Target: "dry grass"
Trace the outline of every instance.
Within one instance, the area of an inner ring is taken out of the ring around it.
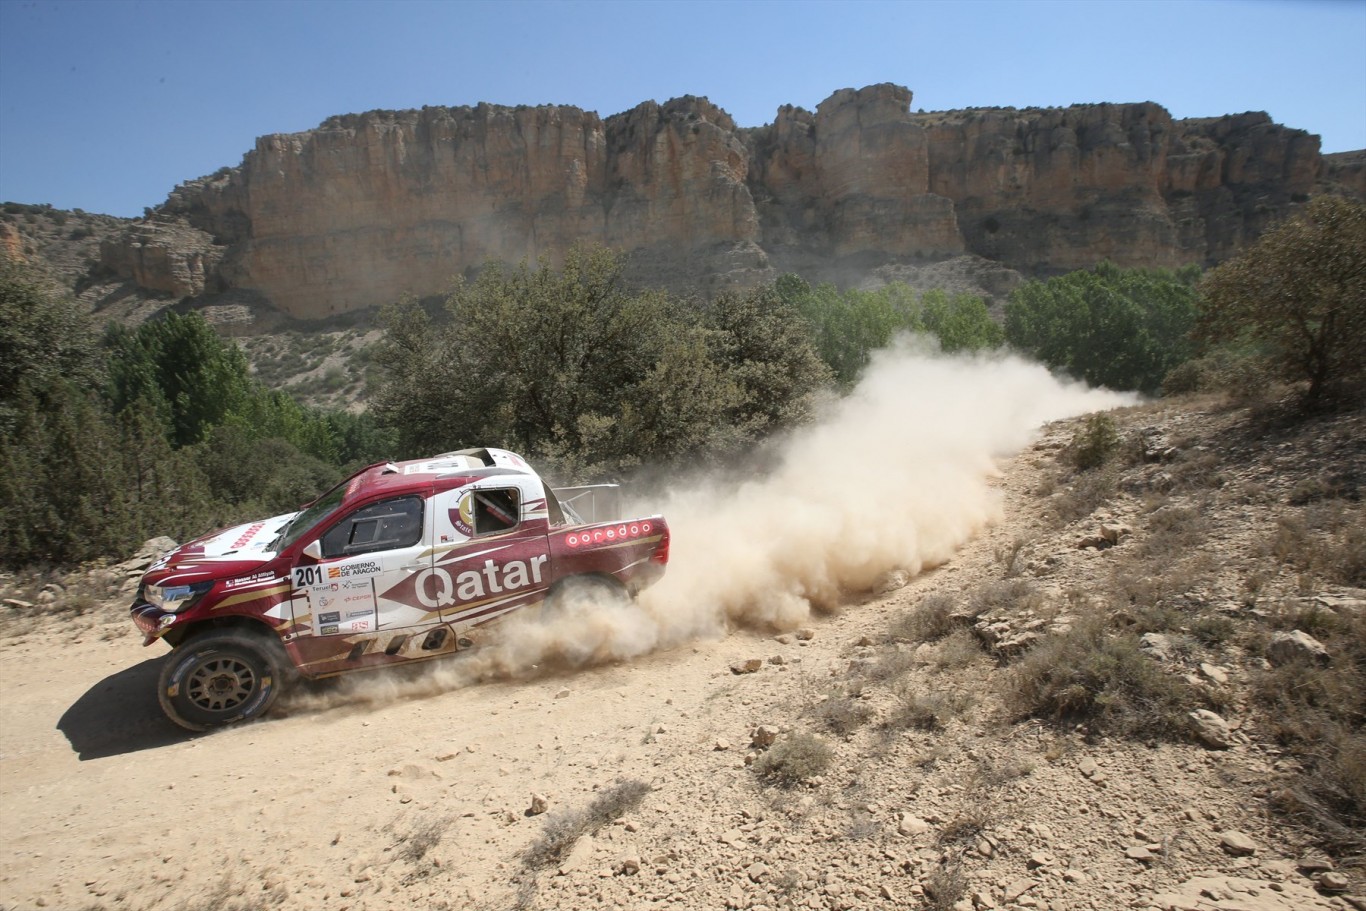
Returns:
[[[1274,806],[1316,832],[1326,849],[1360,863],[1366,863],[1366,701],[1366,615],[1341,616],[1326,611],[1303,609],[1282,612],[1275,618],[1280,625],[1290,621],[1313,627],[1313,634],[1325,645],[1332,659],[1326,666],[1304,659],[1263,671],[1252,680],[1252,691],[1256,704],[1263,709],[1263,721],[1278,744],[1298,761],[1303,771],[1284,781],[1275,796]]]
[[[909,729],[928,731],[939,731],[945,728],[948,721],[961,716],[970,708],[974,701],[970,695],[962,691],[936,692],[923,692],[917,688],[907,687],[898,692],[896,703],[881,726],[886,733],[893,733]]]
[[[951,911],[959,902],[967,891],[968,881],[960,864],[954,863],[946,866],[941,866],[928,876],[924,884],[927,911]]]
[[[434,848],[438,845],[452,821],[446,817],[436,817],[423,820],[410,832],[400,838],[397,852],[399,857],[413,864],[417,864]]]
[[[893,641],[901,640],[915,643],[936,641],[949,635],[959,626],[952,618],[955,602],[952,596],[942,593],[934,593],[922,598],[916,607],[897,616],[888,627],[888,638]]]
[[[848,693],[836,693],[823,700],[817,702],[810,708],[809,713],[817,725],[828,732],[842,736],[848,736],[866,724],[874,714],[871,706],[864,700]]]
[[[637,780],[621,779],[601,792],[584,808],[556,814],[546,821],[542,835],[522,853],[523,866],[532,871],[556,866],[566,858],[576,842],[584,835],[591,835],[639,806],[651,789],[648,783]]]

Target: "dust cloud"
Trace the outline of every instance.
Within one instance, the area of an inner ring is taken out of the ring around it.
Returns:
[[[651,500],[626,506],[631,515],[663,513],[673,534],[666,576],[631,604],[575,603],[548,619],[534,611],[506,618],[490,644],[426,672],[418,680],[355,680],[353,696],[366,700],[427,694],[482,680],[515,678],[543,671],[626,659],[695,639],[721,636],[734,626],[781,632],[801,626],[816,611],[836,609],[845,594],[870,590],[887,572],[898,569],[914,574],[947,561],[958,547],[1000,517],[999,497],[990,485],[998,459],[1022,449],[1046,421],[1133,403],[1134,397],[1060,381],[1041,366],[1009,355],[946,356],[921,337],[905,337],[876,355],[857,388],[781,443],[766,474],[742,482],[702,479],[682,483]]]

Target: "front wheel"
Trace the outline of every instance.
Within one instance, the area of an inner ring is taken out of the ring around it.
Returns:
[[[238,631],[208,632],[182,642],[166,659],[159,678],[159,701],[165,714],[178,725],[192,731],[202,731],[259,717],[270,708],[278,694],[282,673],[282,664],[277,647],[263,638]]]

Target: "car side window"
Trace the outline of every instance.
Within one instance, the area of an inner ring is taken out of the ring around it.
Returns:
[[[513,488],[479,490],[473,491],[474,505],[474,532],[475,536],[501,533],[515,528],[519,522],[519,499],[517,489]]]
[[[387,500],[365,506],[343,518],[320,538],[324,558],[333,558],[413,546],[421,540],[423,528],[423,498],[415,496]]]

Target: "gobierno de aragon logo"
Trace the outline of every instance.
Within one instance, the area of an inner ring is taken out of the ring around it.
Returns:
[[[345,564],[338,566],[329,566],[327,570],[327,579],[334,579],[377,574],[383,570],[376,561],[367,561],[359,563]]]

